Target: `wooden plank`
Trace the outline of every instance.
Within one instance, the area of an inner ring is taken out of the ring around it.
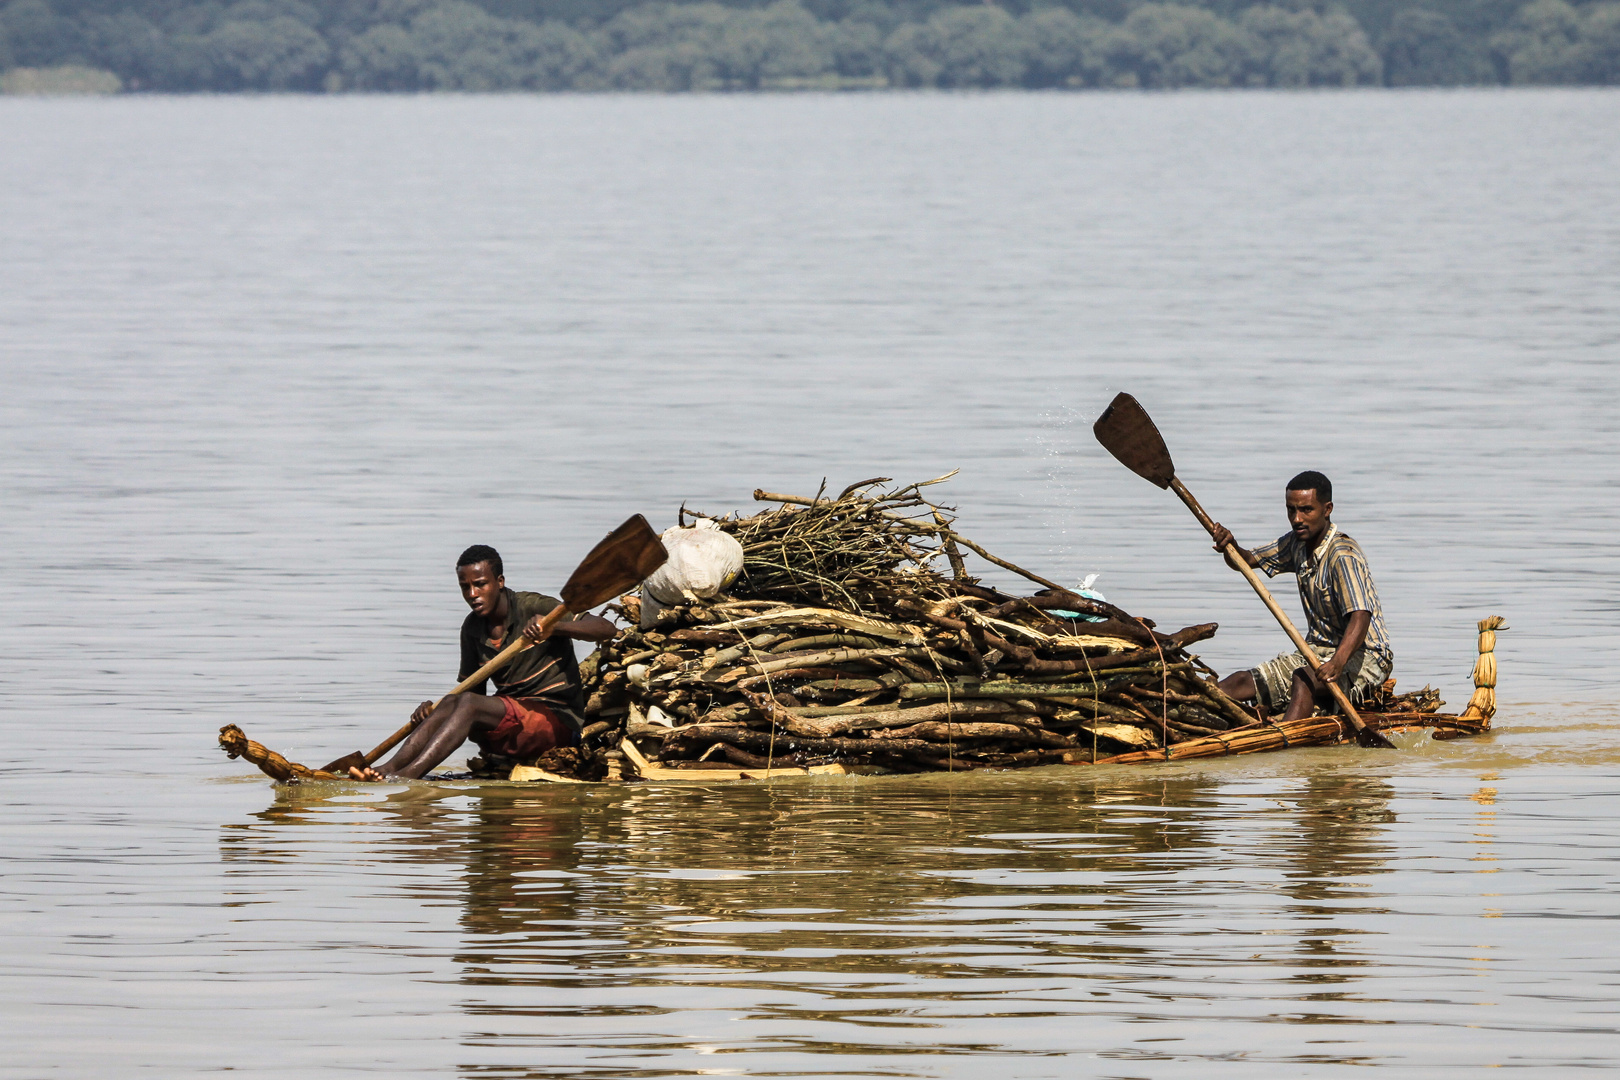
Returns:
[[[709,630],[731,630],[738,631],[782,624],[821,623],[909,645],[924,645],[922,633],[916,627],[873,619],[836,610],[810,607],[803,607],[767,613],[710,626]]]
[[[711,769],[699,770],[684,770],[662,767],[649,762],[627,737],[619,747],[644,780],[691,782],[734,781],[750,779],[761,779],[780,776],[805,776],[810,774],[808,770],[796,767],[748,770]]]
[[[1120,744],[1145,749],[1155,748],[1160,744],[1151,732],[1140,727],[1128,724],[1100,722],[1081,723],[1078,730],[1084,734],[1076,736],[1077,741],[1084,741],[1083,735],[1093,734]],[[1082,760],[1078,755],[1074,760]]]
[[[534,767],[521,765],[516,765],[511,770],[507,779],[511,781],[521,781],[525,782],[540,781],[555,783],[576,784],[583,784],[588,782],[577,778],[567,777]]]

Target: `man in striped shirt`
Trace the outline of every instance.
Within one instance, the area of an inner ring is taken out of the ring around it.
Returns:
[[[498,696],[489,697],[483,684],[445,698],[438,706],[424,701],[412,715],[417,725],[391,760],[375,769],[350,769],[355,779],[421,778],[470,738],[486,753],[517,760],[532,760],[552,748],[578,742],[584,705],[573,640],[600,642],[614,636],[614,626],[599,616],[585,613],[559,622],[546,634],[541,625],[542,617],[561,602],[552,597],[505,588],[503,562],[494,548],[476,544],[461,554],[456,568],[463,598],[472,610],[462,624],[460,680],[466,680],[520,634],[533,644],[492,676]]]
[[[1268,713],[1284,712],[1284,720],[1309,716],[1316,706],[1331,704],[1326,682],[1336,680],[1355,704],[1386,682],[1394,661],[1377,593],[1361,546],[1332,524],[1332,483],[1318,471],[1298,473],[1287,485],[1286,502],[1290,531],[1276,541],[1250,550],[1237,547],[1247,564],[1273,577],[1282,572],[1295,573],[1308,624],[1306,639],[1323,663],[1315,673],[1298,650],[1226,677],[1220,685],[1228,695],[1239,701],[1257,700]],[[1222,551],[1234,540],[1225,526],[1215,526],[1215,550]],[[1239,569],[1229,554],[1226,561],[1234,570]]]

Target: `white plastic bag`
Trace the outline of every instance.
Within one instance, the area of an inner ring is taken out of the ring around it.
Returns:
[[[692,527],[673,526],[660,537],[669,555],[669,560],[645,580],[642,587],[641,627],[650,627],[657,615],[665,606],[713,597],[731,585],[743,569],[743,551],[739,542],[708,519],[699,519]]]

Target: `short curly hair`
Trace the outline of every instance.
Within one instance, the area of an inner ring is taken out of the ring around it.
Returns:
[[[1333,491],[1332,482],[1323,473],[1309,469],[1298,474],[1288,482],[1286,490],[1315,490],[1318,498],[1324,503],[1329,503],[1333,501]]]
[[[459,557],[456,566],[459,568],[483,562],[489,562],[496,577],[504,577],[504,569],[501,557],[495,549],[487,545],[479,544],[468,547]]]

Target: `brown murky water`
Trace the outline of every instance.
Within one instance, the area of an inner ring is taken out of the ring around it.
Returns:
[[[1617,1064],[1619,715],[1613,694],[1620,373],[1620,93],[0,101],[0,475],[5,729],[0,1077],[254,1075],[1267,1077],[1470,1074],[1487,1066],[1571,1076]],[[448,564],[471,541],[498,545],[516,586],[554,588],[589,542],[627,513],[745,507],[749,492],[964,469],[954,486],[967,532],[1017,561],[1079,578],[1162,623],[1223,622],[1203,655],[1224,670],[1279,651],[1279,634],[1180,507],[1092,446],[1088,422],[1118,388],[1147,401],[1195,492],[1246,540],[1280,532],[1281,480],[1318,466],[1338,481],[1338,521],[1367,547],[1386,603],[1403,688],[1433,681],[1455,707],[1466,698],[1474,619],[1501,612],[1502,710],[1494,736],[1381,753],[1339,748],[1189,765],[926,778],[824,778],[746,787],[319,786],[279,791],[212,749],[225,720],[304,761],[370,744],[451,679],[459,606]]]

